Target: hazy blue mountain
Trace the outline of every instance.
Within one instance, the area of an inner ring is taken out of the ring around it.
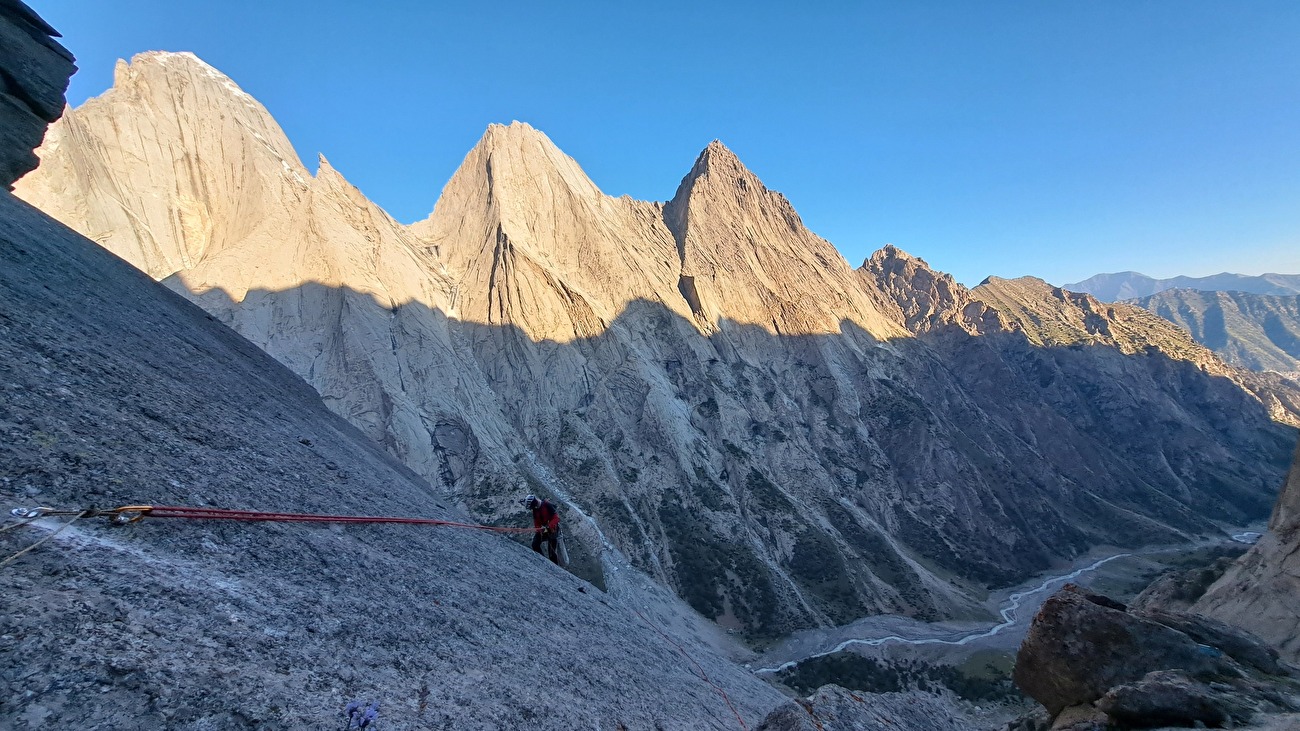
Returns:
[[[1179,276],[1166,279],[1157,279],[1132,271],[1115,273],[1099,274],[1078,282],[1061,285],[1063,289],[1091,294],[1101,300],[1109,302],[1145,297],[1170,289],[1187,289],[1205,291],[1228,291],[1270,295],[1300,294],[1300,274],[1293,275],[1268,273],[1258,276],[1224,273],[1202,277]]]

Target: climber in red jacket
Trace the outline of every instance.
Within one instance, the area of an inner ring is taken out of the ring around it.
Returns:
[[[532,543],[532,549],[540,555],[543,540],[547,541],[549,558],[555,564],[560,565],[558,545],[560,527],[559,514],[555,507],[548,501],[538,498],[530,493],[523,501],[524,506],[532,510],[535,534]]]

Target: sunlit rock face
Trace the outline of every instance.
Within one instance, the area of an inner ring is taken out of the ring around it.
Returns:
[[[188,54],[147,54],[120,68],[116,88],[67,115],[51,132],[40,169],[19,184],[20,194],[199,303],[306,379],[334,410],[484,519],[523,520],[514,498],[538,490],[563,503],[574,544],[587,557],[615,548],[713,620],[763,638],[885,611],[934,618],[974,614],[982,585],[1011,583],[1092,546],[1178,540],[1213,528],[1209,517],[1240,521],[1267,513],[1284,468],[1292,434],[1269,417],[1293,418],[1297,395],[1283,384],[1249,382],[1170,325],[1061,294],[1044,284],[966,288],[892,246],[857,269],[805,227],[786,198],[768,189],[721,142],[708,145],[666,205],[604,195],[544,134],[524,124],[492,125],[447,184],[428,219],[404,228],[325,164],[311,177],[266,112],[225,78]],[[137,154],[124,153],[123,129],[155,135]]]

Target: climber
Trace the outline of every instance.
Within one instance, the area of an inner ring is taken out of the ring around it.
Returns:
[[[523,501],[524,506],[532,510],[535,534],[532,543],[532,549],[540,555],[542,542],[546,541],[548,545],[548,554],[551,561],[559,565],[560,561],[558,545],[560,527],[558,510],[548,501],[540,499],[532,494],[528,494]]]

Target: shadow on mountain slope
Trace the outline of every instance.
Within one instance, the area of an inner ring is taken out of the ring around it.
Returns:
[[[655,301],[635,301],[597,335],[564,343],[534,342],[519,329],[462,322],[419,303],[388,306],[363,293],[311,283],[285,291],[252,291],[238,304],[219,289],[188,296],[307,379],[335,410],[487,520],[513,515],[516,494],[539,489],[563,497],[573,525],[589,514],[600,528],[574,536],[593,554],[608,539],[639,567],[673,587],[702,614],[761,640],[801,628],[894,611],[927,619],[977,615],[983,588],[1009,585],[1099,545],[1133,546],[1177,541],[1268,515],[1295,436],[1235,383],[1153,349],[1131,356],[1103,346],[1034,347],[1017,331],[974,336],[955,328],[882,342],[847,322],[839,335],[780,336],[759,327],[725,321],[707,338],[693,324]],[[358,331],[344,326],[358,307],[388,309],[390,332]]]
[[[0,714],[5,728],[328,728],[348,700],[380,700],[383,728],[562,729],[601,727],[735,728],[735,720],[720,697],[665,640],[619,603],[519,546],[483,532],[404,526],[324,526],[156,521],[115,529],[87,518],[0,572]],[[0,492],[4,505],[106,506],[140,502],[337,513],[459,517],[427,484],[326,408],[308,386],[257,348],[119,259],[0,190]],[[778,692],[682,633],[677,636],[752,724],[782,699]],[[55,522],[48,520],[0,536],[4,557],[48,534]]]

